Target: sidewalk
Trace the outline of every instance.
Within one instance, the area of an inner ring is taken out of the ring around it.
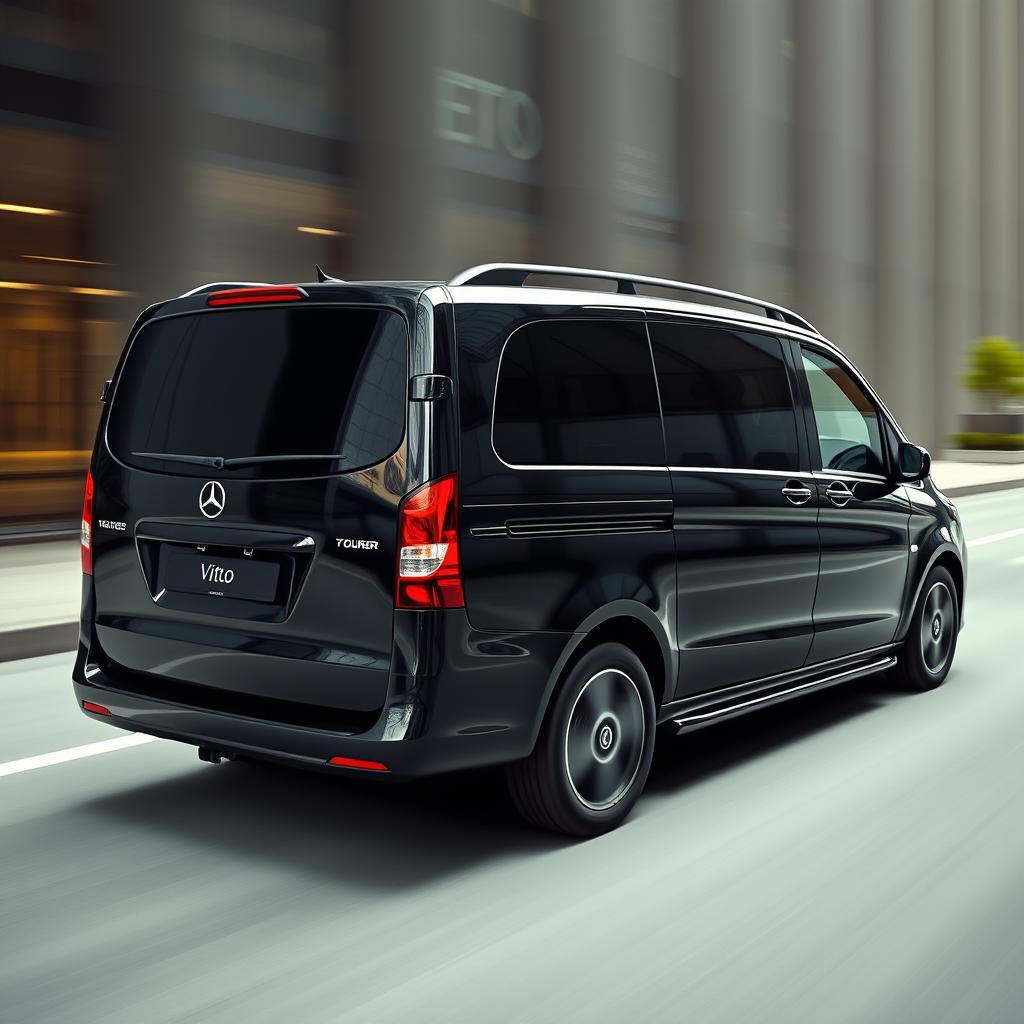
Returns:
[[[77,642],[81,581],[79,544],[77,540],[57,540],[18,544],[9,542],[0,547],[0,661],[73,650]],[[996,465],[935,461],[932,474],[937,486],[952,497],[1024,486],[1024,465]],[[1022,521],[1024,517],[1024,497],[1022,493]]]
[[[936,485],[949,497],[953,497],[1024,486],[1024,464],[1000,464],[953,462],[938,460],[933,462],[931,475]]]
[[[81,588],[80,546],[77,539],[0,545],[0,661],[71,650],[77,643]]]

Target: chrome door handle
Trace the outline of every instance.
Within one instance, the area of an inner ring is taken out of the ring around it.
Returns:
[[[813,493],[809,488],[794,481],[790,481],[782,488],[781,492],[789,502],[795,505],[802,505],[809,501]]]
[[[829,484],[825,491],[826,495],[835,506],[843,507],[854,497],[854,493],[846,484],[841,481],[835,481]]]

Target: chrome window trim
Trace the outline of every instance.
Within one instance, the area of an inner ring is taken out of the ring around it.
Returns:
[[[817,479],[848,480],[874,482],[889,482],[889,478],[885,475],[866,473],[855,471],[821,470],[812,471],[812,475]]]
[[[908,438],[891,412],[857,367],[835,344],[822,335],[814,335],[788,324],[742,314],[735,320],[707,307],[696,307],[690,310],[671,310],[651,303],[648,297],[620,297],[646,300],[642,304],[625,302],[599,306],[576,303],[580,308],[636,311],[639,317],[634,321],[626,318],[611,321],[617,323],[645,323],[649,334],[648,312],[664,313],[690,319],[700,324],[727,328],[754,329],[773,336],[786,338],[817,349],[842,365],[871,399],[893,428],[900,440],[907,443]],[[545,464],[515,464],[507,462],[497,453],[494,442],[495,401],[502,362],[507,344],[517,331],[533,324],[552,321],[593,322],[590,318],[566,316],[539,316],[517,326],[504,340],[499,356],[491,405],[490,447],[499,463],[509,469],[528,471],[548,470],[565,471],[662,471],[763,474],[767,475],[805,477],[814,473],[833,474],[838,478],[843,478],[843,472],[826,470],[810,471],[801,469],[792,471],[742,469],[730,467],[645,466]],[[846,473],[847,478],[886,482],[888,477],[872,474]],[[478,292],[496,291],[520,293],[526,289],[487,287],[474,289]],[[456,298],[450,289],[454,302],[487,301],[479,295]],[[516,304],[510,296],[504,300],[508,304]],[[538,289],[538,291],[561,291],[554,289]],[[654,368],[656,387],[659,382]],[[805,373],[801,365],[797,371]],[[568,295],[579,296],[577,291]]]
[[[802,469],[792,471],[751,469],[732,467],[660,466],[642,465],[590,464],[511,464],[506,462],[495,452],[496,457],[507,468],[528,471],[644,471],[754,475],[769,476],[786,479],[795,478],[814,479],[815,472]],[[609,499],[607,503],[618,503],[623,500],[651,501],[661,499]],[[464,507],[490,507],[486,505],[468,505]],[[871,477],[870,479],[885,480],[885,477]],[[583,503],[571,501],[566,504]],[[498,503],[503,506],[508,503]]]
[[[670,466],[669,469],[673,472],[698,473],[721,473],[751,475],[769,476],[786,479],[799,478],[813,479],[813,471],[800,469],[794,470],[771,470],[731,467],[705,467],[683,466]]]
[[[506,462],[495,452],[496,457],[507,468],[524,471],[609,471],[668,472],[668,466],[630,465],[600,464],[514,464]]]

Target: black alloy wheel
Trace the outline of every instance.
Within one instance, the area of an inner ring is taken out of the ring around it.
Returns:
[[[639,658],[622,644],[604,643],[587,652],[571,669],[552,701],[535,748],[529,758],[506,769],[510,793],[519,811],[528,821],[543,828],[576,836],[592,836],[614,828],[626,817],[641,792],[649,771],[654,744],[655,704],[649,676]]]

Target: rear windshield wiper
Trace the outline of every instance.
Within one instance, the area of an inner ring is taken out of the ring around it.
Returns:
[[[182,454],[147,452],[131,452],[136,457],[174,461],[209,466],[219,469],[266,463],[281,462],[322,461],[343,461],[347,457],[336,454],[290,454],[225,458],[218,456],[205,456]]]
[[[329,461],[342,461],[347,457],[337,454],[298,454],[292,454],[238,457],[222,459],[223,468],[231,468],[239,466],[278,462]]]
[[[225,465],[225,460],[218,456],[204,456],[168,453],[134,452],[130,453],[135,457],[172,461],[209,466],[220,469]]]

